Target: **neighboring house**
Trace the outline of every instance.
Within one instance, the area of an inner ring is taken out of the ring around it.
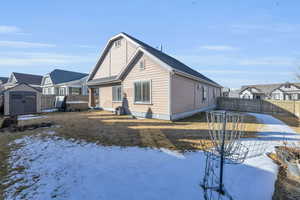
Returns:
[[[7,77],[0,77],[0,93],[4,88],[4,86],[3,85],[7,83],[8,79]]]
[[[233,89],[235,90],[230,90],[228,97],[233,98],[239,98],[240,96],[240,94],[241,90],[237,89]]]
[[[300,100],[300,83],[290,83],[288,82],[286,83],[271,84],[257,85],[243,86],[242,89],[240,93],[240,98],[257,99],[262,99],[283,100]]]
[[[7,77],[0,77],[0,85],[2,85],[6,83],[7,83],[8,79]]]
[[[284,83],[286,84],[281,84],[280,86],[273,90],[272,91],[270,95],[272,99],[277,100],[300,100],[300,83]]]
[[[231,90],[229,89],[231,88],[223,87],[221,91],[222,91],[222,96],[225,97],[229,97],[229,94]]]
[[[13,72],[10,76],[7,82],[3,86],[5,90],[16,86],[22,83],[26,84],[40,91],[41,91],[40,85],[43,77],[39,75],[27,74],[23,73],[19,73]]]
[[[240,98],[247,99],[265,99],[266,95],[261,89],[251,86],[249,87],[248,87],[244,89],[240,92]]]
[[[74,95],[88,95],[87,81],[88,75],[88,74],[70,71],[61,70],[59,69],[55,69],[50,73],[44,76],[41,85],[43,92],[44,95],[57,95],[61,96]]]
[[[216,97],[221,96],[221,86],[215,82],[170,56],[128,35],[124,33],[120,33],[109,40],[98,62],[89,77],[88,81],[90,100],[90,106],[95,107],[97,106],[105,110],[114,111],[118,106],[123,106],[127,114],[131,114],[138,117],[156,118],[170,120],[175,120],[189,116],[199,112],[215,108],[216,101]],[[95,106],[95,90],[99,90],[99,104]]]

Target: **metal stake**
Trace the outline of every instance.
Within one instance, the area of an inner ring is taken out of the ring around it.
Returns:
[[[221,150],[220,167],[220,180],[219,191],[223,196],[225,193],[223,186],[223,180],[224,164],[224,150],[225,142],[226,126],[226,121],[227,123],[226,117],[227,119],[226,110],[225,112],[223,122],[223,130],[222,141]]]

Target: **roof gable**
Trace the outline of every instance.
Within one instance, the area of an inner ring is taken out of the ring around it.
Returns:
[[[63,70],[57,69],[56,69],[50,73],[49,76],[51,79],[53,84],[59,84],[72,81],[79,80],[89,75],[85,73],[82,73],[76,72]]]
[[[15,79],[17,83],[25,83],[31,85],[40,85],[43,77],[39,75],[28,74],[20,73],[13,72],[12,75]]]
[[[136,53],[133,57],[134,57],[140,52],[138,51],[143,51],[150,54],[151,56],[156,58],[158,60],[169,70],[175,70],[187,74],[205,81],[215,85],[219,86],[217,83],[206,77],[200,73],[187,66],[181,62],[174,58],[168,55],[163,52],[158,50],[143,42],[125,33],[121,33],[116,36],[110,39],[105,48],[99,60],[94,68],[90,74],[88,81],[91,81],[95,75],[99,68],[105,57],[105,55],[114,41],[122,37],[123,37],[127,39],[138,46]],[[127,65],[128,66],[129,62]]]
[[[218,84],[200,73],[189,67],[183,63],[178,60],[159,50],[158,50],[143,42],[125,33],[122,33],[137,43],[144,48],[150,53],[172,68],[186,73],[197,77],[204,80],[208,81],[212,83],[216,84]]]
[[[34,87],[33,87],[30,85],[26,83],[20,83],[18,84],[13,87],[7,89],[3,91],[1,91],[1,93],[5,93],[6,92],[17,88],[23,85],[25,85],[25,86],[34,90],[40,93],[41,92],[41,88],[39,87],[40,88]]]

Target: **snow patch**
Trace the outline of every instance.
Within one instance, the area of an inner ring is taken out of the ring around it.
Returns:
[[[18,116],[18,120],[20,121],[29,120],[33,119],[46,118],[46,116],[35,115],[29,114],[31,115],[22,115]]]
[[[160,148],[161,151],[167,154],[175,157],[181,159],[185,159],[185,156],[181,153],[177,151],[173,151],[165,148]]]
[[[16,173],[12,171],[5,183],[10,185],[5,191],[5,199],[79,199],[98,199],[113,200],[117,199],[144,200],[158,200],[165,199],[180,200],[184,199],[195,200],[203,198],[203,191],[199,185],[202,181],[205,164],[205,154],[201,151],[184,154],[164,149],[155,149],[132,147],[125,148],[117,147],[105,147],[92,143],[73,141],[50,135],[45,137],[26,137],[16,140],[15,143],[22,144],[20,148],[15,150],[11,153],[9,162],[12,168],[24,167],[23,171]],[[265,155],[246,160],[242,165],[225,165],[225,186],[228,192],[237,200],[271,200],[277,175],[277,165]],[[268,147],[273,148],[281,139],[283,135],[294,136],[289,139],[297,139],[296,135],[289,135],[292,131],[283,126],[276,126],[276,130],[270,128],[267,132],[261,132],[262,137],[268,142]],[[257,119],[274,121],[271,116],[257,115]],[[286,132],[276,133],[278,129]],[[19,190],[21,186],[24,190]]]
[[[56,112],[59,110],[55,108],[56,109],[48,109],[42,110],[43,113],[47,113]]]

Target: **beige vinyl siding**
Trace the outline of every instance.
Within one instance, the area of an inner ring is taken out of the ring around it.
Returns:
[[[120,39],[121,41],[121,46],[117,47],[116,47],[113,45],[110,51],[111,55],[111,76],[114,76],[119,74],[121,70],[122,69],[124,68],[127,62],[126,61],[126,40],[124,39]]]
[[[221,95],[220,94],[220,88],[217,88],[204,83],[187,78],[176,74],[173,74],[171,80],[171,110],[172,114],[176,114],[186,112],[192,111],[198,109],[204,108],[215,104],[216,102],[216,98],[213,98],[213,89],[216,88],[216,97]],[[203,96],[202,87],[206,87],[207,89],[207,98],[204,102],[203,100]]]
[[[103,61],[95,75],[94,78],[95,79],[106,77],[110,76],[110,50],[106,55]]]
[[[135,64],[125,79],[122,84],[123,86],[123,91],[127,97],[128,102],[129,106],[129,110],[133,112],[139,112],[146,113],[150,111],[155,114],[164,114],[169,115],[169,90],[168,92],[169,86],[169,72],[164,68],[160,66],[156,63],[146,56],[142,56],[140,59],[145,61],[145,69],[141,70],[139,67],[139,61]],[[141,80],[151,80],[151,104],[134,104],[134,82]]]
[[[114,43],[108,48],[110,48],[105,57],[103,61],[95,75],[93,79],[101,78],[118,75],[122,69],[126,66],[130,59],[133,55],[137,48],[135,45],[127,41],[126,39],[122,38],[121,41],[121,46],[117,47],[115,47]]]
[[[112,102],[112,86],[105,86],[107,87],[103,87],[99,88],[99,103],[100,107],[107,109],[115,109],[117,107],[122,105],[122,103],[116,102]]]
[[[127,61],[128,63],[136,51],[137,47],[135,45],[128,41],[126,41],[127,49],[127,55],[126,53],[127,57]]]

